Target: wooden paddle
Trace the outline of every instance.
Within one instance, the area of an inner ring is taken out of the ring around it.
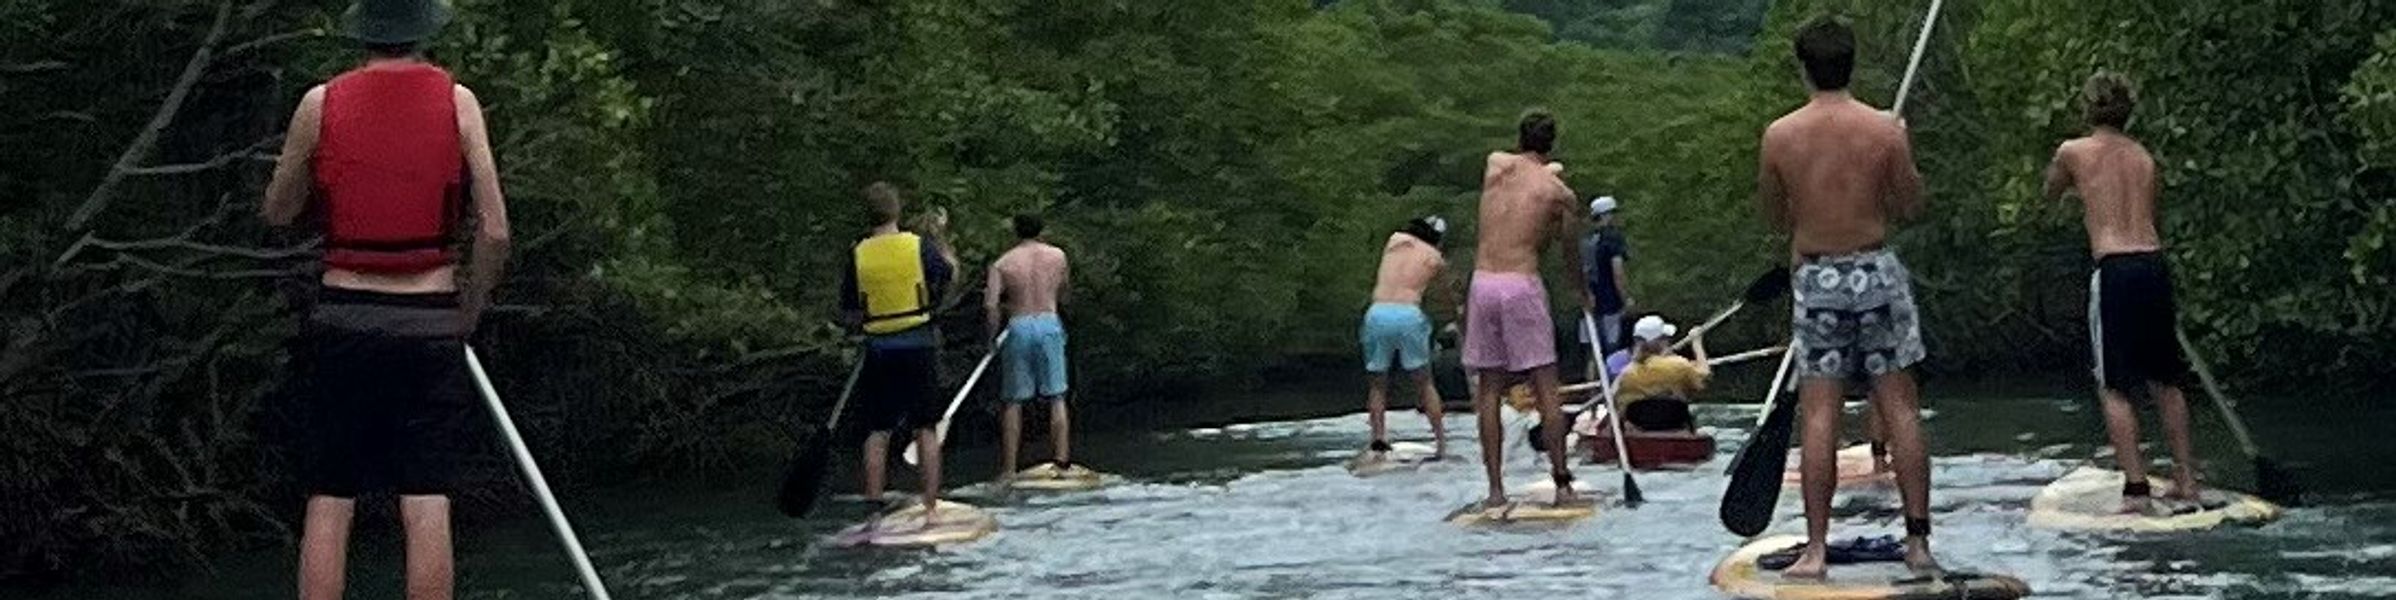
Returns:
[[[946,434],[953,422],[954,416],[986,370],[998,351],[1009,337],[1010,332],[1002,330],[992,343],[989,351],[985,353],[946,409],[936,429],[935,444],[944,444]],[[920,459],[916,446],[910,443],[903,454],[904,460],[910,465],[920,464]]]
[[[1778,402],[1787,378],[1791,373],[1797,351],[1784,354],[1767,393],[1756,433],[1748,438],[1727,469],[1730,479],[1719,508],[1719,518],[1727,530],[1740,536],[1753,537],[1769,526],[1782,486],[1790,444],[1795,402]]]
[[[2209,367],[2183,329],[2175,328],[2176,337],[2203,385],[2228,424],[2236,441],[2253,463],[2258,495],[2275,503],[2293,506],[2301,501],[2303,491],[2293,472],[2263,453],[2254,441],[2243,420],[2236,410],[2236,401],[2224,392],[2212,374]]]
[[[842,416],[864,366],[862,356],[850,373],[823,429],[806,437],[787,467],[776,498],[777,507],[786,517],[803,518],[811,512],[822,492],[823,483],[828,471],[829,447],[838,436]]]

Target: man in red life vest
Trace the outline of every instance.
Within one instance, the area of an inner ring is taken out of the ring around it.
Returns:
[[[398,493],[406,540],[406,596],[411,600],[446,600],[452,596],[453,574],[448,498],[455,459],[467,442],[464,428],[473,415],[462,345],[490,300],[508,251],[508,222],[482,109],[475,95],[421,55],[419,45],[448,21],[447,3],[437,0],[364,0],[354,9],[353,35],[369,56],[363,65],[307,92],[298,106],[260,212],[270,225],[290,225],[311,206],[322,216],[325,249],[321,296],[307,320],[298,373],[306,393],[306,514],[299,560],[298,596],[303,600],[331,600],[344,595],[347,544],[356,495],[386,489]],[[455,241],[472,222],[472,251],[463,276]]]

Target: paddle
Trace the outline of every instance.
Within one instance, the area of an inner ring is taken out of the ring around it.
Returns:
[[[946,434],[953,422],[954,416],[986,370],[998,350],[1008,338],[1010,332],[1001,331],[998,337],[992,342],[991,349],[985,353],[946,409],[936,429],[935,444],[944,444]],[[903,454],[904,460],[910,465],[920,464],[920,457],[916,446],[910,443]]]
[[[2258,495],[2273,502],[2285,505],[2295,505],[2300,502],[2303,491],[2292,472],[2264,454],[2254,442],[2243,420],[2236,411],[2236,401],[2222,391],[2207,364],[2184,331],[2174,328],[2178,342],[2188,357],[2201,382],[2228,424],[2237,442],[2253,463]]]
[[[1787,294],[1791,285],[1789,268],[1784,265],[1776,265],[1751,281],[1744,291],[1740,299],[1691,330],[1680,340],[1673,345],[1673,349],[1678,350],[1686,346],[1709,330],[1719,325],[1748,305],[1770,302]]]
[[[481,395],[494,416],[497,425],[518,465],[523,471],[536,499],[568,554],[589,595],[596,600],[610,600],[609,595],[573,529],[554,497],[541,472],[474,350],[469,346],[464,349],[467,365]]]
[[[1726,529],[1737,535],[1751,537],[1760,533],[1769,525],[1782,487],[1789,449],[1795,402],[1779,402],[1786,378],[1790,375],[1797,351],[1784,354],[1767,393],[1757,429],[1735,456],[1727,471],[1731,478],[1719,507],[1719,518]]]
[[[1609,424],[1617,451],[1618,464],[1622,472],[1625,506],[1635,508],[1644,503],[1643,495],[1635,480],[1627,449],[1627,441],[1620,416],[1624,414],[1616,404],[1618,391],[1613,378],[1603,364],[1603,349],[1594,326],[1594,319],[1585,318],[1583,324],[1597,367],[1598,378],[1604,386],[1602,396],[1611,417],[1606,419]]]
[[[810,514],[821,493],[828,470],[828,448],[838,436],[839,426],[847,404],[863,369],[864,361],[862,356],[849,375],[822,431],[805,439],[787,467],[776,498],[777,507],[787,517],[800,518]]]

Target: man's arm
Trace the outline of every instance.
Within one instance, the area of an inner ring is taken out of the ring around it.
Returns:
[[[865,307],[858,280],[854,252],[845,252],[842,262],[841,282],[838,302],[841,324],[848,332],[853,333],[860,331],[865,319]]]
[[[1057,282],[1056,297],[1055,301],[1060,311],[1067,302],[1071,295],[1071,278],[1070,257],[1059,249],[1059,276]]]
[[[1558,180],[1554,202],[1558,236],[1557,242],[1564,257],[1567,283],[1574,289],[1581,303],[1580,309],[1585,315],[1593,309],[1594,299],[1589,290],[1588,277],[1584,261],[1577,244],[1587,235],[1586,224],[1588,217],[1587,208],[1578,202],[1575,193]]]
[[[1626,259],[1622,254],[1617,253],[1608,259],[1612,264],[1612,272],[1615,288],[1622,302],[1626,313],[1635,303],[1629,289],[1626,267]]]
[[[1895,125],[1893,148],[1888,155],[1890,163],[1887,167],[1889,181],[1887,205],[1890,215],[1899,220],[1909,221],[1919,217],[1924,210],[1924,183],[1915,163],[1908,132],[1904,128],[1904,120],[1898,119]]]
[[[2072,173],[2067,165],[2067,146],[2058,149],[2056,154],[2046,169],[2044,177],[2043,197],[2050,201],[2061,200],[2071,191],[2075,184]]]
[[[469,327],[478,322],[501,278],[511,247],[509,222],[484,113],[477,97],[465,86],[456,86],[455,92],[460,138],[470,177],[470,193],[477,222],[463,300]]]
[[[994,262],[988,269],[983,307],[985,312],[986,338],[995,340],[1003,324],[1003,302],[1004,280],[999,263],[1003,263],[1006,256],[1002,255],[998,262]]]
[[[303,97],[287,129],[282,150],[259,210],[260,217],[269,225],[281,227],[291,225],[306,207],[313,185],[312,158],[318,144],[325,88],[320,85],[308,91]]]
[[[1776,233],[1787,233],[1791,231],[1792,225],[1785,184],[1780,177],[1773,160],[1771,138],[1773,133],[1768,129],[1760,146],[1757,173],[1757,200],[1759,208],[1768,226]]]

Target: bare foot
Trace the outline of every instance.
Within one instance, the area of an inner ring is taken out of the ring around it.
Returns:
[[[1797,560],[1781,572],[1781,576],[1785,579],[1820,581],[1827,578],[1827,561],[1826,548],[1823,544],[1808,543]]]
[[[2175,469],[2173,484],[2173,488],[2167,495],[2168,497],[2195,503],[2200,500],[2201,487],[2194,476],[2191,469],[2183,467]]]
[[[1503,491],[1493,489],[1488,497],[1481,504],[1482,508],[1489,509],[1504,508],[1512,503],[1507,499]]]
[[[2152,499],[2146,496],[2123,496],[2119,510],[2122,515],[2148,515],[2152,509]]]
[[[1916,576],[1935,576],[1944,574],[1943,569],[1931,554],[1929,550],[1929,542],[1926,537],[1916,536],[1910,536],[1905,539],[1906,548],[1904,562],[1908,569]]]

